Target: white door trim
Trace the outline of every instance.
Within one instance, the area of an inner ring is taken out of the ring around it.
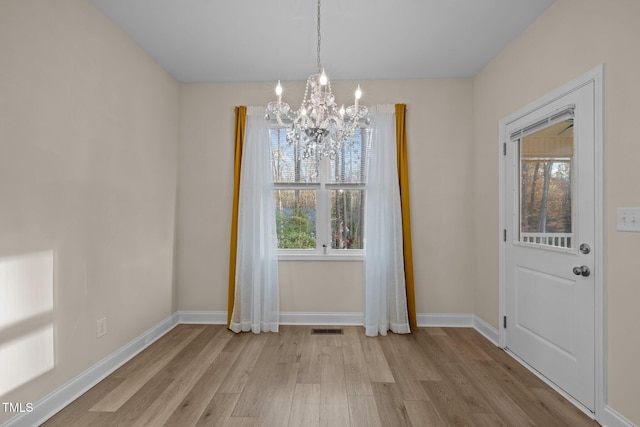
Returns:
[[[507,125],[585,85],[594,83],[595,111],[594,133],[595,139],[595,163],[594,167],[595,177],[595,234],[594,243],[596,247],[594,265],[595,295],[595,419],[599,420],[604,412],[607,396],[606,309],[606,268],[604,174],[604,66],[602,64],[582,76],[499,121],[499,243],[499,347],[504,348],[506,344],[506,336],[502,319],[506,314],[506,273],[505,248],[502,231],[506,229],[506,212],[505,157],[503,153],[503,145],[508,139],[506,132]]]

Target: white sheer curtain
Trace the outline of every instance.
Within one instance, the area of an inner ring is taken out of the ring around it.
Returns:
[[[264,119],[265,113],[264,107],[248,107],[245,136],[242,155],[238,217],[238,232],[235,297],[230,329],[235,332],[250,331],[254,333],[278,331],[279,309],[279,289],[276,226],[271,165],[271,153],[268,121]]]
[[[397,164],[395,125],[395,107],[391,105],[373,106],[370,111],[372,135],[371,140],[370,160],[365,203],[365,259],[364,264],[365,286],[365,332],[366,336],[386,335],[388,330],[397,333],[410,333],[407,306],[404,272],[402,222]]]

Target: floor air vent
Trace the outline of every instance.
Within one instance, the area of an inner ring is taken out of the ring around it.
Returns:
[[[311,334],[314,335],[342,335],[343,333],[343,329],[341,328],[315,328],[311,329]]]

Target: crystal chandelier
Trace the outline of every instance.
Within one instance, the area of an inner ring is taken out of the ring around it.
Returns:
[[[361,122],[368,123],[368,111],[366,107],[359,104],[362,93],[359,85],[356,90],[354,105],[344,108],[344,104],[338,108],[331,90],[331,84],[321,65],[320,54],[321,39],[320,24],[320,0],[317,2],[317,66],[318,72],[308,77],[301,106],[297,111],[291,111],[290,106],[282,101],[282,87],[279,80],[276,89],[277,101],[268,103],[267,114],[270,119],[275,119],[279,126],[287,129],[287,142],[293,144],[299,144],[301,158],[311,158],[318,162],[321,157],[329,157],[333,159],[340,152],[345,141],[355,135],[357,127]]]

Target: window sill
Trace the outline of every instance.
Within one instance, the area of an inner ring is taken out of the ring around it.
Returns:
[[[364,261],[364,253],[360,252],[359,253],[353,254],[334,253],[330,254],[319,254],[315,253],[311,254],[293,253],[292,254],[280,253],[278,255],[278,260],[281,261]]]

